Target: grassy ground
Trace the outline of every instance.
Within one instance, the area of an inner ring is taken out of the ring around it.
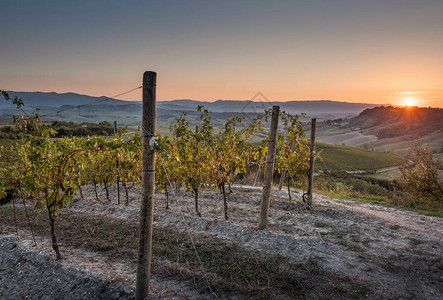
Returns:
[[[317,193],[327,195],[334,198],[351,199],[361,202],[385,205],[419,213],[425,215],[432,216],[443,217],[443,202],[437,203],[433,201],[418,198],[406,193],[391,188],[389,189],[377,184],[349,174],[344,174],[348,177],[333,176],[327,172],[322,176],[316,176],[314,180],[314,192]],[[300,178],[299,185],[297,188],[301,188],[303,190],[307,190],[307,182],[306,178]],[[287,186],[283,186],[283,190],[287,188]],[[274,189],[277,189],[277,185],[275,185]]]
[[[228,297],[233,294],[248,298],[259,299],[286,299],[315,298],[319,295],[329,295],[333,298],[359,298],[368,291],[367,287],[351,278],[336,276],[321,268],[314,259],[305,263],[295,264],[278,255],[272,256],[253,251],[243,250],[238,245],[226,243],[206,238],[197,238],[195,243],[207,272],[211,278],[211,286],[218,295]],[[98,252],[112,260],[130,259],[135,261],[136,255],[138,231],[136,223],[96,216],[74,215],[65,214],[58,218],[57,223],[60,242],[65,247],[73,247]],[[204,279],[201,274],[200,267],[191,244],[187,236],[170,230],[156,229],[153,236],[153,271],[168,277],[173,276],[185,279],[193,278],[199,285],[204,286]],[[34,229],[38,235],[48,236],[49,230],[46,212],[31,210],[31,218]],[[10,228],[14,228],[14,213],[11,206],[0,206],[0,214],[4,229],[7,224]],[[17,221],[20,228],[27,229],[28,225],[23,209],[17,209]]]
[[[332,171],[356,170],[376,170],[382,168],[390,167],[399,165],[405,162],[405,159],[399,156],[380,152],[375,152],[357,148],[347,146],[335,145],[318,142],[316,144],[317,152],[320,153],[321,160],[316,162],[316,168],[320,170],[328,169]]]

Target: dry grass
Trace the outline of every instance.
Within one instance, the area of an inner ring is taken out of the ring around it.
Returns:
[[[367,290],[366,286],[343,277],[336,277],[333,285],[329,283],[331,275],[317,264],[315,260],[310,260],[305,263],[293,263],[278,255],[272,256],[253,251],[243,250],[238,245],[202,238],[195,240],[196,247],[201,256],[204,265],[211,279],[211,284],[216,293],[220,295],[240,294],[267,299],[274,299],[278,296],[283,299],[308,298],[315,291],[339,297],[351,297]],[[131,259],[136,259],[138,235],[137,223],[101,217],[76,214],[65,214],[58,218],[57,227],[60,243],[66,247],[84,248],[86,250],[98,252],[112,260]],[[200,271],[200,267],[191,244],[187,236],[170,230],[156,229],[153,236],[154,272],[163,273],[164,276],[175,276],[183,278],[192,278],[204,286],[204,279]],[[49,239],[49,229],[44,211],[34,211],[30,214],[37,235],[44,235]],[[13,229],[14,220],[12,207],[6,206],[0,206],[0,211],[3,227],[9,226]],[[17,209],[17,220],[20,228],[26,229],[28,225],[23,209]]]

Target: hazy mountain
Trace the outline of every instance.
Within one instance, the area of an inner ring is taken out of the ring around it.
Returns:
[[[324,119],[332,119],[335,117],[351,117],[357,115],[365,109],[380,106],[376,104],[340,102],[328,100],[320,100],[310,101],[302,100],[282,102],[259,101],[225,100],[218,100],[214,102],[208,102],[189,100],[160,101],[157,104],[159,108],[170,110],[190,111],[195,109],[197,105],[202,105],[211,112],[234,112],[257,113],[263,112],[264,110],[272,108],[273,105],[278,105],[281,109],[290,113],[298,114],[305,113],[312,117],[318,117]]]
[[[127,101],[112,99],[105,97],[95,97],[71,93],[18,92],[8,91],[11,97],[16,96],[24,100],[25,105],[24,109],[28,112],[32,112],[36,107],[40,108],[40,115],[46,118],[79,122],[98,122],[106,120],[118,120],[124,124],[134,124],[140,119],[141,101]],[[165,101],[157,101],[158,115],[171,117],[169,112],[175,117],[182,111],[195,112],[197,105],[202,105],[212,113],[218,113],[231,115],[236,114],[260,113],[274,105],[279,105],[285,111],[296,114],[304,113],[309,117],[315,117],[323,119],[349,118],[357,115],[365,109],[376,107],[376,104],[338,102],[329,100],[305,101],[271,102],[267,100],[253,101],[231,100],[218,100],[214,102],[197,101],[188,99]],[[0,116],[7,117],[13,114],[17,114],[15,107],[10,101],[0,101],[1,112]]]
[[[100,97],[96,97],[85,95],[78,94],[74,93],[58,93],[52,92],[48,93],[44,92],[22,92],[8,91],[8,93],[11,98],[16,96],[24,100],[25,106],[38,107],[60,107],[64,105],[74,105],[74,106],[91,104],[98,101],[107,99],[109,98],[104,96]],[[106,104],[125,104],[127,101],[118,100],[114,99],[106,100]],[[0,101],[0,106],[12,106],[11,102],[4,101]]]

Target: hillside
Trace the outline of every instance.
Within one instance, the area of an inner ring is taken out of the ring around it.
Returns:
[[[443,109],[439,108],[395,107],[390,106],[385,108],[384,106],[365,110],[358,115],[350,119],[345,119],[329,120],[319,123],[317,129],[317,140],[326,143],[356,147],[382,152],[386,152],[403,156],[407,155],[409,151],[417,142],[426,143],[436,155],[443,153],[443,113]],[[305,132],[309,135],[309,128],[307,127]]]
[[[384,107],[382,106],[365,110],[355,117],[350,120],[348,127],[358,128],[368,135],[376,135],[379,139],[400,137],[402,136],[421,137],[430,134],[435,131],[443,128],[443,109],[439,108],[398,107]]]
[[[347,146],[327,144],[320,142],[316,143],[317,152],[322,159],[316,163],[316,168],[323,170],[327,169],[330,170],[351,171],[355,170],[376,171],[374,170],[390,167],[397,166],[405,162],[405,158],[387,153],[376,152]]]

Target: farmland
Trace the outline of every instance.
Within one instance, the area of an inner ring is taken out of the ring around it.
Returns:
[[[354,170],[373,171],[380,169],[399,165],[405,162],[405,159],[399,156],[381,152],[376,152],[358,148],[347,146],[327,144],[325,143],[319,142],[316,144],[317,152],[321,158],[321,161],[317,163],[317,168],[321,170],[327,169],[337,171],[349,171]]]

